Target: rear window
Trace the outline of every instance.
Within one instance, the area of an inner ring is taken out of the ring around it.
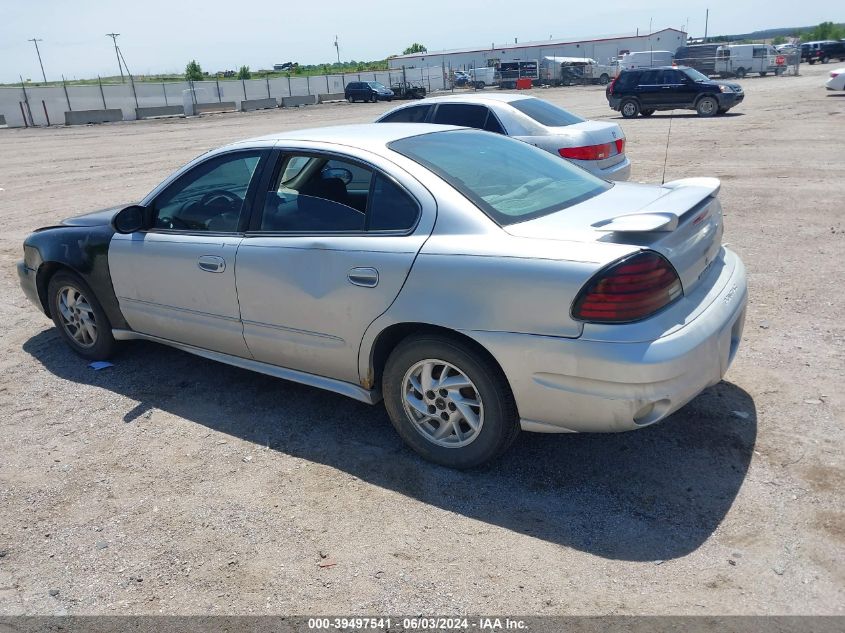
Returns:
[[[426,134],[398,140],[389,144],[389,148],[426,167],[447,182],[500,225],[514,224],[562,210],[596,196],[610,188],[611,184],[568,162],[526,143],[503,136],[472,130],[456,130]]]
[[[479,105],[453,104],[440,104],[435,112],[433,123],[461,126],[464,127],[483,128],[487,117],[487,107]]]
[[[546,101],[538,98],[527,98],[511,101],[509,105],[543,125],[553,127],[560,127],[580,123],[586,120]]]

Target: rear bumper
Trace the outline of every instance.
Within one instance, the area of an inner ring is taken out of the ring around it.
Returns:
[[[593,174],[603,179],[615,181],[626,181],[630,178],[631,163],[626,155],[623,160],[615,164],[602,168],[596,165],[599,161],[582,161],[572,160],[573,163],[585,168]]]
[[[568,339],[509,333],[466,332],[489,350],[501,365],[511,385],[524,430],[547,432],[616,432],[637,429],[659,421],[680,408],[707,387],[719,382],[726,372],[738,348],[744,324],[747,295],[745,268],[737,255],[725,250],[725,263],[716,281],[702,299],[708,306],[688,324],[654,341],[624,343],[578,339]]]

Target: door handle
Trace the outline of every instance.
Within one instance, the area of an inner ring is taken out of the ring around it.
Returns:
[[[223,273],[226,267],[226,262],[222,257],[216,256],[205,255],[198,258],[198,267],[203,271],[215,273]]]
[[[352,269],[347,273],[348,280],[351,284],[364,287],[376,287],[379,281],[379,275],[376,269],[368,267],[357,267]]]

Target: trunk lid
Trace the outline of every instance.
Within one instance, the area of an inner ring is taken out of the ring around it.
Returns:
[[[688,178],[667,183],[661,186],[626,183],[617,183],[608,191],[582,203],[540,218],[503,227],[511,235],[522,237],[631,245],[659,252],[671,262],[680,277],[685,292],[692,291],[720,251],[723,231],[722,212],[717,196],[720,186],[717,178]]]

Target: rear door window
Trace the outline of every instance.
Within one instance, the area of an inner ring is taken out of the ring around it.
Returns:
[[[476,128],[483,129],[485,124],[487,113],[487,107],[479,105],[457,104],[440,104],[435,112],[434,119],[434,123]]]
[[[661,77],[663,72],[659,70],[650,70],[642,73],[639,85],[644,86],[651,86],[658,85],[662,83]]]
[[[400,109],[384,117],[379,121],[386,123],[393,122],[400,123],[421,123],[425,122],[433,106],[431,105],[423,105],[419,106],[413,106]]]

